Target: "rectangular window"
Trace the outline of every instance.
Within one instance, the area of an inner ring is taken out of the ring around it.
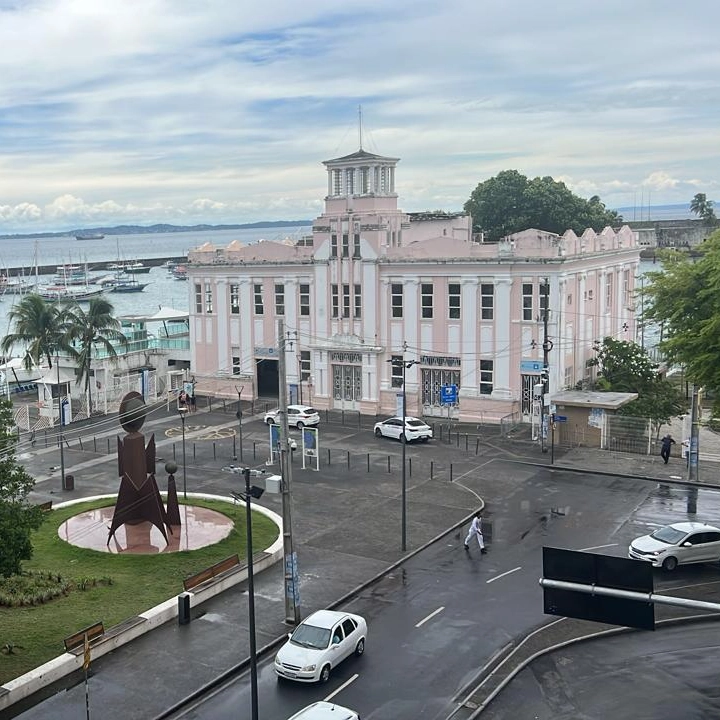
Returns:
[[[391,387],[396,388],[402,388],[403,382],[402,383],[403,369],[403,355],[391,355]]]
[[[231,314],[239,314],[240,310],[239,303],[239,284],[230,284],[230,300]]]
[[[448,319],[460,319],[461,305],[461,285],[458,283],[448,283]]]
[[[339,288],[338,284],[332,284],[331,287],[332,316],[334,318],[339,318]]]
[[[613,291],[613,275],[609,273],[606,277],[606,283],[605,310],[606,312],[610,311],[613,305],[612,301]]]
[[[493,320],[494,316],[494,284],[481,284],[481,320]]]
[[[356,232],[353,236],[353,258],[358,259],[361,257],[360,246],[360,234]]]
[[[421,315],[422,319],[429,319],[433,318],[433,283],[421,283]]]
[[[232,375],[241,375],[240,354],[240,349],[236,347],[232,347]]]
[[[539,286],[539,296],[540,318],[542,321],[545,317],[545,313],[548,309],[550,288],[548,283],[542,282]]]
[[[403,318],[403,285],[399,283],[393,283],[391,286],[391,314],[393,318]]]
[[[342,288],[343,294],[343,318],[350,318],[350,284],[343,284]]]
[[[211,283],[205,283],[205,312],[209,314],[213,313],[213,298],[212,287]]]
[[[301,381],[308,381],[311,375],[311,355],[310,351],[300,351],[299,361],[300,365]]]
[[[480,360],[480,394],[485,395],[491,394],[493,390],[493,380],[494,360]]]
[[[341,181],[342,183],[341,171],[338,169],[332,171],[333,175],[333,195],[337,196],[341,195]]]
[[[629,270],[623,270],[623,303],[626,308],[631,308],[630,276]]]
[[[354,318],[358,319],[362,317],[362,289],[360,284],[354,284]]]
[[[349,233],[342,233],[342,258],[349,258]]]
[[[331,250],[330,257],[338,257],[338,241],[337,234],[331,234]]]
[[[346,195],[350,195],[354,194],[355,190],[354,185],[354,169],[346,169]]]
[[[306,317],[310,315],[310,284],[299,284],[299,301],[300,315]]]
[[[359,190],[361,194],[367,194],[369,191],[369,173],[367,167],[360,168],[360,186]]]
[[[202,286],[198,282],[195,286],[195,305],[196,313],[200,315],[203,311],[203,305]]]
[[[275,314],[278,316],[283,316],[285,313],[285,301],[284,284],[275,284]]]
[[[254,309],[255,315],[264,315],[263,295],[262,290],[263,287],[261,283],[257,283],[253,285],[254,291]]]
[[[533,283],[522,283],[522,304],[523,320],[533,320]]]

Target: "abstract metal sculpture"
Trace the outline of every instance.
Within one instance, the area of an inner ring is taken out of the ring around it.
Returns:
[[[134,525],[143,522],[150,522],[159,529],[167,544],[168,540],[166,527],[172,532],[166,511],[161,498],[155,477],[155,438],[152,434],[146,448],[144,435],[140,431],[145,421],[146,407],[140,392],[129,392],[121,401],[119,412],[121,426],[128,433],[124,438],[118,437],[118,471],[121,479],[115,510],[108,537],[108,546],[116,530],[123,524]],[[178,520],[180,513],[175,513]]]

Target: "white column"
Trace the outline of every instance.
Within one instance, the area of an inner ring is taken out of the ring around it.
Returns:
[[[511,300],[512,278],[495,278],[495,311],[494,315],[495,335],[494,360],[494,374],[493,391],[491,397],[495,399],[512,399],[512,394],[510,386],[510,366],[511,326]]]
[[[241,372],[245,372],[254,377],[254,368],[253,364],[254,356],[253,330],[254,302],[252,281],[248,278],[244,278],[239,281],[239,301],[240,313],[239,317],[240,329],[239,339],[240,355],[240,364]]]
[[[219,279],[215,284],[214,290],[215,294],[215,303],[214,307],[215,313],[216,341],[216,368],[223,370],[228,368],[230,359],[230,352],[228,318],[230,317],[227,279]]]
[[[403,323],[405,340],[414,353],[419,346],[418,335],[418,330],[420,321],[419,292],[420,281],[416,279],[403,279]],[[391,348],[392,352],[396,352],[400,348]]]
[[[479,394],[478,381],[477,340],[479,336],[478,321],[478,296],[479,278],[462,278],[461,299],[461,349],[461,387],[460,394],[476,396]],[[465,349],[473,348],[469,354]]]

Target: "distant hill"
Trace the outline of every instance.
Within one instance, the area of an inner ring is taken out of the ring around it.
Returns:
[[[124,235],[135,234],[184,232],[202,232],[206,231],[293,227],[300,226],[312,226],[312,220],[296,220],[294,221],[263,221],[244,224],[214,225],[204,224],[189,226],[179,226],[168,224],[155,224],[150,226],[126,225],[106,227],[81,228],[63,232],[2,235],[0,238],[9,239],[55,237],[74,236],[80,234]]]
[[[689,203],[679,204],[657,205],[641,207],[630,207],[612,208],[622,216],[623,220],[628,222],[633,221],[676,220],[695,218],[696,216],[691,213]]]

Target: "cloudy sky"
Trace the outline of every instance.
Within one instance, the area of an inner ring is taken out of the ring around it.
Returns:
[[[720,3],[714,0],[690,3],[673,0],[555,0],[549,4],[531,0],[360,0],[352,4],[317,0],[269,0],[259,3],[231,0],[0,0],[0,233],[58,230],[128,223],[236,223],[313,218],[321,212],[327,182],[322,161],[355,151],[359,145],[358,106],[363,106],[363,146],[370,151],[402,158],[395,177],[402,210],[459,210],[477,184],[505,169],[562,179],[580,196],[599,195],[610,208],[688,202],[698,191],[720,201]]]

